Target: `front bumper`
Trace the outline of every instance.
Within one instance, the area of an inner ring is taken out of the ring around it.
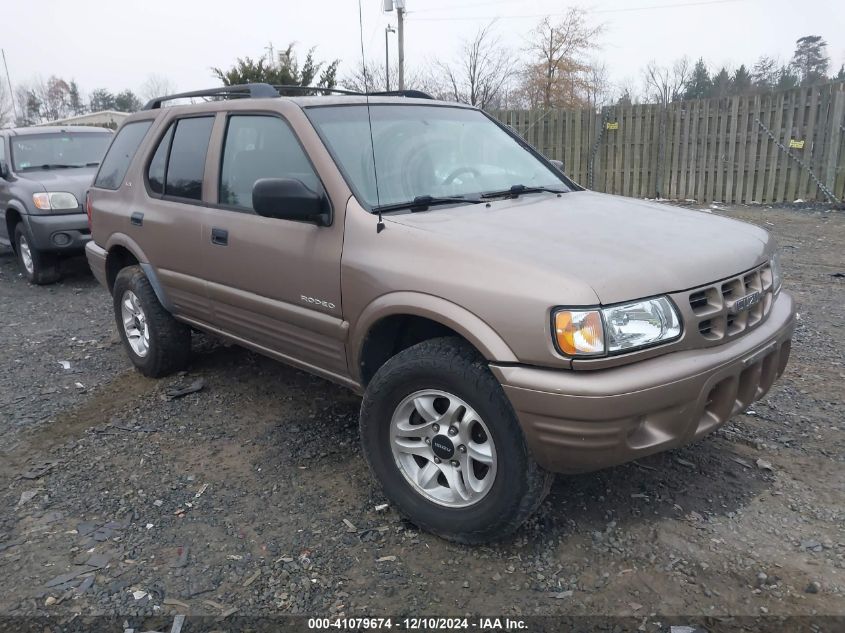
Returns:
[[[794,307],[791,295],[780,291],[765,322],[736,340],[714,347],[676,352],[624,366],[592,371],[563,371],[520,366],[491,366],[516,411],[530,449],[540,465],[553,472],[569,473],[588,472],[687,444],[713,431],[735,414],[766,394],[776,379],[782,375],[788,360],[794,323]]]
[[[34,248],[43,252],[80,252],[85,248],[85,244],[90,241],[91,235],[86,213],[72,213],[70,214],[46,215],[36,215],[32,214],[23,216],[31,234]]]
[[[107,272],[106,264],[107,256],[107,252],[91,240],[85,245],[85,253],[90,268],[95,278],[100,284],[108,289]]]

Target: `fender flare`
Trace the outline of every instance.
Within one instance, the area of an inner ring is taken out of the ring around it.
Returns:
[[[125,234],[121,233],[115,233],[110,236],[105,248],[106,252],[110,253],[113,248],[117,246],[123,247],[131,253],[138,262],[154,291],[158,300],[167,311],[173,313],[173,304],[169,299],[159,278],[154,267],[149,263],[148,259],[138,244],[131,238]]]
[[[8,225],[8,215],[10,211],[14,211],[19,215],[27,230],[29,230],[29,221],[28,219],[29,213],[24,204],[15,198],[11,198],[7,203],[3,216],[3,221],[8,231],[8,237],[9,241],[12,245],[13,251],[15,247],[14,242],[14,236],[11,229],[13,228]]]
[[[475,314],[457,304],[436,296],[416,292],[400,291],[382,295],[372,301],[363,309],[355,323],[350,326],[349,367],[356,380],[360,380],[360,361],[367,334],[375,324],[387,317],[399,315],[417,316],[427,318],[453,330],[463,337],[481,353],[487,361],[505,363],[514,363],[519,362],[513,351],[492,327]]]

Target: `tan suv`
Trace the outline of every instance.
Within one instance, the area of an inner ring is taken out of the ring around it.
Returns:
[[[360,426],[364,452],[388,499],[417,525],[455,541],[480,542],[511,533],[539,506],[555,473],[577,473],[606,467],[698,440],[767,392],[788,361],[794,314],[792,298],[782,289],[775,244],[766,230],[722,217],[583,190],[509,129],[475,108],[425,99],[422,94],[299,96],[281,97],[274,87],[256,84],[157,99],[123,124],[108,151],[87,201],[93,237],[86,254],[96,276],[112,293],[117,324],[130,359],[145,376],[160,376],[186,366],[193,328],[211,333],[363,393]],[[201,104],[161,106],[166,100],[189,96],[211,98]]]

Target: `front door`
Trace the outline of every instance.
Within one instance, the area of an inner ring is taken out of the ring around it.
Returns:
[[[203,239],[205,246],[204,260],[208,265],[208,291],[214,310],[215,325],[222,330],[302,367],[324,373],[346,376],[345,330],[341,308],[340,265],[344,227],[337,221],[328,226],[259,216],[252,209],[252,186],[260,178],[297,178],[314,191],[326,194],[322,182],[293,130],[286,120],[275,114],[232,114],[218,124],[223,126],[219,180],[219,205],[207,210]]]

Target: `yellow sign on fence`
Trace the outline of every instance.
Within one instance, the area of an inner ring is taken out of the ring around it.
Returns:
[[[789,149],[803,149],[805,144],[805,140],[801,139],[790,139],[789,144]]]
[[[619,129],[619,125],[618,121],[610,122],[608,121],[606,124],[606,129],[609,130],[617,130]]]

